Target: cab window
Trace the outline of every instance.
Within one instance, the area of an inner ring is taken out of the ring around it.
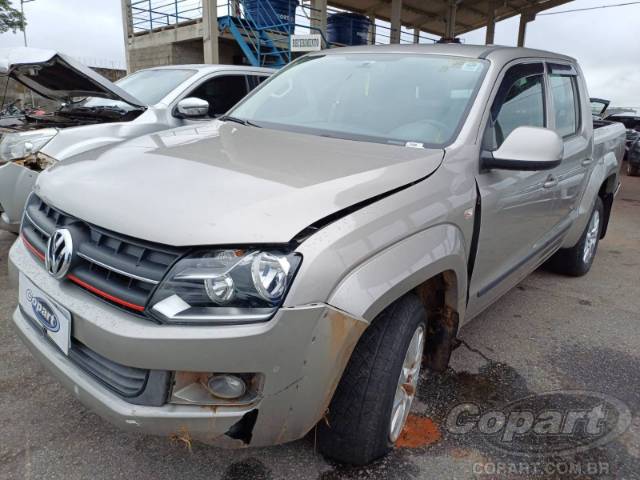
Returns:
[[[501,84],[491,109],[491,115],[484,139],[484,145],[487,150],[493,151],[500,147],[506,137],[515,129],[522,126],[546,127],[545,108],[544,77],[544,68],[542,63],[516,65],[508,70]]]
[[[576,134],[579,128],[579,118],[578,91],[576,83],[576,77],[550,74],[549,81],[553,103],[555,122],[555,129],[559,135],[565,138]]]

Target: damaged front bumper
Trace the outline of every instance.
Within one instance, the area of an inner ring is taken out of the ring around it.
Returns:
[[[281,309],[271,321],[259,324],[231,326],[178,326],[160,325],[112,307],[74,285],[51,278],[18,240],[12,248],[10,255],[11,278],[17,282],[18,270],[54,300],[68,309],[72,315],[72,339],[82,343],[103,357],[122,365],[155,371],[183,372],[258,373],[264,379],[256,402],[248,405],[202,406],[164,403],[159,406],[136,405],[117,395],[76,365],[42,334],[19,308],[14,312],[13,321],[21,338],[37,358],[85,405],[120,428],[152,434],[191,439],[222,446],[261,446],[287,442],[302,437],[323,417],[351,353],[366,325],[364,321],[352,318],[324,303]]]

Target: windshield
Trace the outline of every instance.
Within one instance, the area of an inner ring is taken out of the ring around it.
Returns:
[[[118,80],[115,84],[146,105],[153,105],[159,102],[174,89],[187,79],[196,73],[196,70],[184,69],[153,69],[139,71]],[[128,110],[133,107],[125,102],[95,97],[91,97],[77,105],[84,107],[97,107],[106,106]]]
[[[410,142],[436,147],[441,147],[451,142],[475,96],[488,62],[483,60],[435,55],[382,54],[335,54],[304,57],[268,80],[263,87],[240,103],[229,115],[264,127],[350,139],[404,145]]]

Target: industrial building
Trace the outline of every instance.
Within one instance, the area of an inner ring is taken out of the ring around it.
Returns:
[[[569,2],[567,0],[399,0],[253,0],[122,0],[122,6],[128,71],[157,65],[199,63],[249,64],[257,66],[281,66],[292,60],[302,49],[292,48],[292,37],[302,35],[304,39],[314,38],[317,48],[329,48],[338,46],[360,44],[417,43],[441,41],[456,41],[457,36],[486,26],[486,44],[493,43],[496,22],[519,15],[520,21],[517,43],[520,47],[525,45],[527,24],[533,21],[539,12]]]

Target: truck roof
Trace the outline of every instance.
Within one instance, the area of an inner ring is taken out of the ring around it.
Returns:
[[[201,73],[210,73],[223,70],[226,71],[251,72],[255,72],[271,74],[277,70],[271,68],[248,66],[250,65],[237,65],[215,64],[179,64],[177,65],[168,65],[151,67],[140,70],[157,70],[161,69],[166,70],[168,69],[173,70],[182,70],[187,69],[192,70],[196,70]]]
[[[518,58],[529,58],[534,57],[558,59],[572,62],[576,62],[575,58],[543,50],[496,45],[475,45],[448,43],[450,44],[398,44],[367,46],[346,47],[322,50],[322,54],[366,53],[390,53],[447,55],[471,58],[485,58],[505,63]]]

